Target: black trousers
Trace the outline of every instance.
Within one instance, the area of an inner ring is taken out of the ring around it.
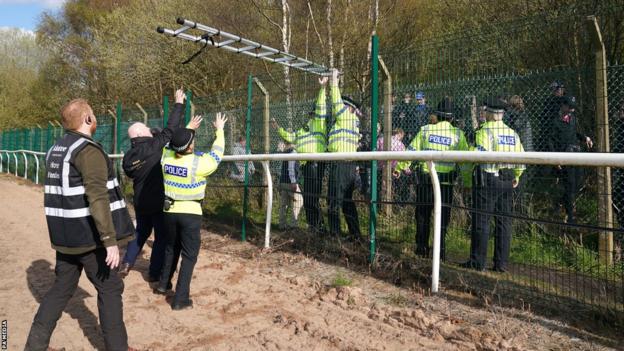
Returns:
[[[474,205],[476,212],[473,217],[473,221],[474,229],[472,233],[470,260],[475,267],[480,268],[485,268],[490,228],[491,213],[494,213],[495,227],[494,233],[495,237],[495,247],[493,260],[495,268],[506,268],[508,263],[510,250],[511,240],[512,219],[510,216],[512,212],[512,197],[513,193],[512,180],[507,180],[489,173],[483,173],[482,182],[475,182],[476,187],[474,193]]]
[[[168,288],[171,283],[172,277],[176,269],[180,255],[182,259],[180,266],[173,304],[186,302],[189,298],[190,292],[190,285],[195,264],[196,264],[201,242],[200,233],[201,221],[202,215],[173,213],[165,213],[164,218],[167,241],[165,252],[165,259],[162,272],[160,279],[159,286],[163,288]]]
[[[615,214],[620,228],[624,228],[624,169],[614,169],[613,184],[613,192],[612,190],[613,198],[613,203],[616,208]]]
[[[321,193],[323,177],[324,175],[324,163],[308,161],[302,166],[303,175],[304,179],[303,184],[303,204],[308,225],[315,230],[321,230],[323,227],[323,219],[321,211],[319,197]]]
[[[110,270],[105,261],[107,253],[103,247],[84,254],[78,255],[69,255],[56,252],[55,280],[53,285],[46,294],[36,314],[26,343],[25,350],[39,351],[47,349],[52,333],[68,302],[75,292],[83,269],[98,293],[97,303],[101,328],[107,351],[127,351],[128,347],[126,330],[123,318],[122,294],[124,289],[124,283],[115,270]]]
[[[332,235],[340,235],[340,217],[339,212],[341,208],[346,220],[349,232],[352,237],[360,237],[361,235],[356,204],[353,201],[353,194],[356,184],[356,162],[335,162],[330,164],[330,176],[328,190],[328,198],[329,206],[328,210],[329,230]]]
[[[561,197],[561,201],[563,202],[567,217],[567,221],[570,223],[575,223],[574,204],[578,195],[581,186],[583,175],[583,169],[578,167],[563,167],[560,172],[560,179],[563,189],[563,194]]]
[[[422,172],[416,172],[417,186],[415,216],[417,225],[416,242],[416,253],[420,255],[428,256],[430,251],[429,240],[433,209],[434,207],[433,190],[429,174]],[[454,177],[452,175],[440,173],[439,175],[441,182],[440,186],[442,199],[441,220],[441,241],[440,256],[442,260],[445,260],[445,238],[451,214],[451,208],[453,197],[453,187],[452,182]]]

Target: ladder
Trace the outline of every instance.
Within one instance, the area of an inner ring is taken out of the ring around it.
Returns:
[[[296,69],[323,76],[329,76],[332,72],[324,66],[279,50],[233,34],[195,22],[182,18],[177,18],[177,23],[182,26],[174,30],[161,27],[157,27],[157,32],[166,35],[179,38],[201,44],[205,47],[209,45],[216,48],[221,48],[235,53],[247,55],[256,58],[283,65]],[[199,31],[203,34],[198,35],[190,34],[191,30]],[[191,58],[191,59],[201,52],[201,50]]]

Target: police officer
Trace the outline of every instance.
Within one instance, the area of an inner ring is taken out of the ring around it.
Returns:
[[[165,193],[164,214],[164,220],[167,233],[167,246],[165,252],[165,261],[160,281],[154,292],[164,295],[171,286],[171,279],[176,267],[180,252],[182,256],[175,293],[172,302],[172,310],[180,310],[192,307],[193,303],[189,297],[191,280],[200,247],[200,231],[202,215],[202,209],[201,202],[205,196],[206,178],[216,170],[223,156],[224,148],[224,125],[227,120],[218,112],[213,124],[216,130],[216,138],[209,153],[194,151],[195,130],[182,128],[176,130],[169,145],[169,149],[164,150],[161,163],[163,171]]]
[[[125,285],[115,269],[119,264],[119,246],[133,239],[134,229],[111,161],[102,147],[92,139],[97,127],[97,120],[87,101],[83,99],[74,99],[64,106],[61,111],[63,126],[66,132],[46,154],[47,173],[44,190],[44,206],[51,244],[56,253],[55,282],[45,296],[36,314],[25,346],[25,350],[46,350],[56,324],[68,302],[76,290],[83,269],[98,293],[97,304],[106,350],[128,350],[127,334],[123,318],[122,295]]]
[[[559,113],[558,118],[552,120],[550,130],[550,151],[555,152],[581,152],[580,142],[584,144],[589,148],[592,148],[593,143],[590,137],[578,132],[577,119],[575,111],[575,97],[565,96],[562,101]],[[558,199],[557,208],[559,203],[563,202],[567,216],[566,222],[570,224],[576,223],[574,213],[574,205],[583,177],[582,168],[566,166],[566,167],[556,166],[556,173],[562,181],[558,183],[563,184],[563,195]]]
[[[469,150],[465,135],[461,130],[451,125],[453,117],[453,101],[446,96],[438,105],[435,112],[438,122],[434,124],[428,124],[422,127],[407,149],[413,151],[439,151],[460,150],[465,151]],[[416,243],[416,254],[425,257],[429,255],[430,249],[429,243],[431,214],[433,209],[433,193],[429,170],[426,162],[419,162],[415,175],[417,187],[417,197],[415,215],[417,224]],[[456,174],[456,164],[452,162],[436,162],[435,166],[439,176],[442,199],[441,258],[445,260],[445,237],[450,219],[453,196],[453,185]],[[412,161],[405,161],[397,164],[394,171],[395,178],[399,176],[401,172],[409,170]],[[462,177],[465,183],[470,181],[470,170],[468,166],[462,166]]]
[[[476,211],[473,216],[474,229],[472,233],[470,260],[462,265],[466,267],[484,271],[486,264],[486,259],[490,226],[491,213],[495,212],[495,238],[494,265],[493,270],[504,273],[507,269],[511,241],[512,207],[512,197],[513,189],[517,187],[524,169],[524,165],[512,164],[483,164],[476,167],[474,171],[474,207]],[[487,98],[486,103],[486,121],[477,132],[475,138],[476,150],[487,152],[491,151],[506,152],[520,152],[524,151],[519,135],[502,121],[504,113],[504,102],[496,98]]]
[[[163,148],[170,140],[175,129],[179,128],[184,110],[185,93],[181,88],[175,92],[175,104],[169,117],[167,127],[160,132],[156,132],[140,122],[132,124],[127,131],[131,142],[131,147],[124,155],[122,165],[127,176],[133,180],[133,202],[136,214],[137,232],[137,238],[129,243],[119,271],[124,278],[133,266],[147,239],[154,229],[154,242],[150,258],[148,282],[158,281],[162,270],[166,240],[164,230],[162,205],[164,201],[163,177],[160,162]]]
[[[328,192],[329,204],[328,212],[329,230],[332,235],[338,236],[340,232],[340,217],[339,212],[341,207],[347,223],[350,239],[357,240],[361,239],[357,209],[353,199],[353,194],[358,176],[357,163],[349,161],[339,161],[330,163]],[[338,84],[338,70],[332,69],[331,90],[332,111],[335,121],[328,135],[328,152],[357,152],[360,137],[359,128],[361,113],[357,104],[349,98],[341,96]]]
[[[276,121],[272,118],[272,125],[274,129],[277,129],[278,133],[283,140],[294,145],[296,153],[322,153],[326,151],[326,121],[327,117],[326,94],[326,85],[328,81],[328,77],[323,77],[319,79],[320,88],[315,105],[315,109],[312,117],[303,128],[301,128],[294,132],[285,130],[284,128],[279,127]],[[307,222],[310,229],[320,232],[324,232],[322,215],[319,202],[319,198],[321,191],[324,172],[324,163],[313,161],[302,161],[303,185],[303,198]]]

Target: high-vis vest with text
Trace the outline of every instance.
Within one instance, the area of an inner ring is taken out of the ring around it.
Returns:
[[[447,121],[442,121],[435,124],[428,124],[423,126],[410,144],[407,149],[411,151],[468,151],[469,147],[463,131],[453,126]],[[453,162],[442,162],[436,161],[435,165],[437,173],[450,173],[456,169],[456,164]],[[470,177],[470,167],[467,165],[461,165],[462,177],[466,183]],[[404,161],[398,163],[395,169],[401,171],[408,169],[412,161]],[[418,162],[422,171],[428,173],[429,170],[426,162]]]
[[[207,180],[206,178],[216,170],[223,156],[224,148],[224,131],[221,129],[216,132],[216,139],[213,144],[211,151],[207,153],[203,153],[198,151],[178,157],[173,150],[168,149],[164,149],[161,163],[163,172],[165,196],[174,200],[174,204],[164,212],[175,213],[202,214],[200,201],[204,199]]]
[[[53,245],[74,248],[96,246],[101,245],[100,237],[94,221],[91,215],[82,176],[75,166],[75,159],[79,152],[89,145],[95,146],[105,157],[108,167],[107,184],[111,212],[117,240],[125,238],[134,234],[134,227],[128,212],[125,201],[113,168],[111,160],[99,144],[91,140],[74,133],[67,133],[56,142],[48,152],[46,156],[46,176],[44,190],[44,205],[50,238]]]
[[[516,132],[501,121],[487,121],[477,132],[475,138],[475,149],[479,151],[519,152],[525,152],[519,136]],[[481,165],[481,170],[488,173],[497,173],[502,169],[513,169],[516,180],[520,177],[526,167],[521,164],[509,164],[499,163],[497,164],[485,164]]]

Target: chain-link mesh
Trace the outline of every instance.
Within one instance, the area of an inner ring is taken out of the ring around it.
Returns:
[[[494,149],[483,144],[488,135],[486,102],[505,109],[501,120],[516,134],[525,151],[591,152],[584,137],[597,137],[595,69],[586,33],[578,20],[562,29],[568,18],[554,21],[546,32],[530,25],[541,18],[536,18],[524,24],[461,44],[461,37],[423,45],[408,52],[380,51],[394,84],[386,85],[380,72],[378,126],[372,121],[370,57],[361,57],[344,63],[337,92],[330,80],[323,89],[316,75],[278,69],[254,77],[240,90],[207,97],[194,97],[184,117],[200,113],[205,119],[196,136],[196,150],[209,152],[215,134],[211,123],[216,112],[223,112],[229,119],[225,130],[226,154],[390,150]],[[604,170],[582,167],[529,166],[520,175],[497,165],[484,172],[487,166],[436,164],[442,182],[445,261],[443,281],[448,285],[475,291],[485,291],[525,299],[528,294],[551,300],[624,310],[624,262],[622,258],[624,211],[624,171],[612,168],[613,222],[598,217],[600,202],[607,195],[599,190],[597,180]],[[274,191],[272,221],[280,236],[293,237],[307,231],[319,243],[338,242],[347,246],[359,257],[366,257],[373,231],[376,235],[378,261],[408,262],[427,271],[431,245],[432,188],[425,164],[417,162],[378,162],[379,170],[373,175],[373,162],[270,162]],[[252,162],[223,163],[209,179],[208,195],[204,201],[206,215],[217,223],[239,226],[244,215],[252,225],[264,222],[267,184],[261,164]],[[152,127],[164,128],[164,117],[175,106],[171,100],[167,112],[163,106],[122,105],[120,110],[98,115],[98,128],[94,137],[108,152],[124,152],[132,146],[126,131],[133,122],[143,122]],[[612,152],[624,152],[624,66],[608,66],[609,133]],[[45,152],[62,133],[62,128],[52,124],[47,127],[2,131],[0,140],[3,150],[29,149]],[[529,43],[552,45],[563,40],[565,60],[548,59],[553,69],[543,70],[539,57],[528,57],[521,51]],[[510,143],[511,132],[498,133],[496,128],[488,128],[495,132],[494,140]],[[513,38],[511,46],[483,49],[504,38]],[[3,156],[2,169],[15,169],[15,159]],[[601,247],[601,239],[613,235],[613,248]],[[380,212],[376,214],[370,200],[374,198]],[[373,128],[380,132],[376,141],[372,136]],[[482,267],[499,270],[481,272]]]

